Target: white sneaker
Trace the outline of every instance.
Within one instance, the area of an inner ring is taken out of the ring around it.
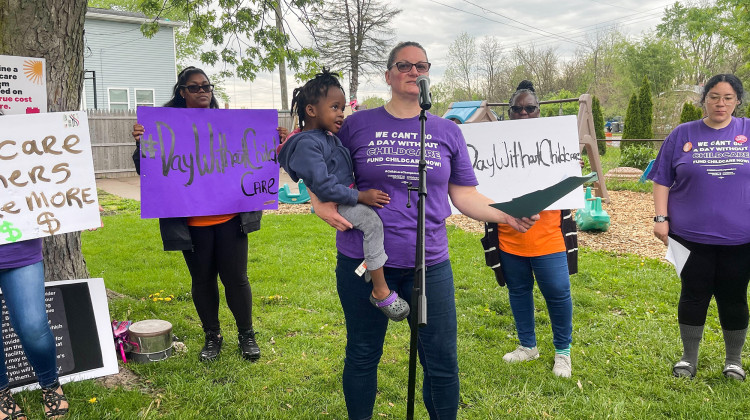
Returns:
[[[555,361],[553,368],[553,372],[556,376],[561,377],[567,378],[571,377],[572,369],[571,360],[570,356],[565,355],[561,354],[556,354],[554,359]]]
[[[519,345],[514,351],[507,353],[503,356],[503,360],[510,363],[521,362],[533,360],[539,358],[539,353],[537,347],[529,348]]]

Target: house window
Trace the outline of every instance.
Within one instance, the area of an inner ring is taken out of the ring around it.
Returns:
[[[109,110],[129,110],[129,94],[128,89],[124,88],[108,88],[109,106]]]
[[[155,105],[154,96],[154,89],[135,89],[136,107],[141,106],[149,106],[153,107]]]

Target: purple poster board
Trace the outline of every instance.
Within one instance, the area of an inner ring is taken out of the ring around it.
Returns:
[[[144,126],[145,132],[140,143],[141,163],[141,218],[182,217],[216,215],[267,209],[277,209],[279,167],[276,156],[278,115],[276,110],[244,110],[144,107],[138,107],[137,121]]]

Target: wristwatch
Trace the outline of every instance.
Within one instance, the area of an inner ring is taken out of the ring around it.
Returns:
[[[659,223],[668,221],[671,219],[667,216],[662,215],[658,215],[653,218],[653,221]]]

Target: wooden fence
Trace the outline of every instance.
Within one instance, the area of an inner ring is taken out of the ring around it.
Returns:
[[[108,111],[88,110],[88,117],[91,140],[95,174],[97,178],[111,178],[131,176],[137,175],[131,157],[136,145],[131,134],[136,120],[136,111]]]
[[[132,161],[132,154],[135,149],[135,144],[131,134],[133,126],[136,122],[136,114],[135,110],[127,111],[112,111],[88,110],[88,117],[91,140],[95,174],[96,178],[112,178],[136,176],[134,165]],[[285,127],[291,131],[292,119],[288,112],[279,113],[279,124]]]

